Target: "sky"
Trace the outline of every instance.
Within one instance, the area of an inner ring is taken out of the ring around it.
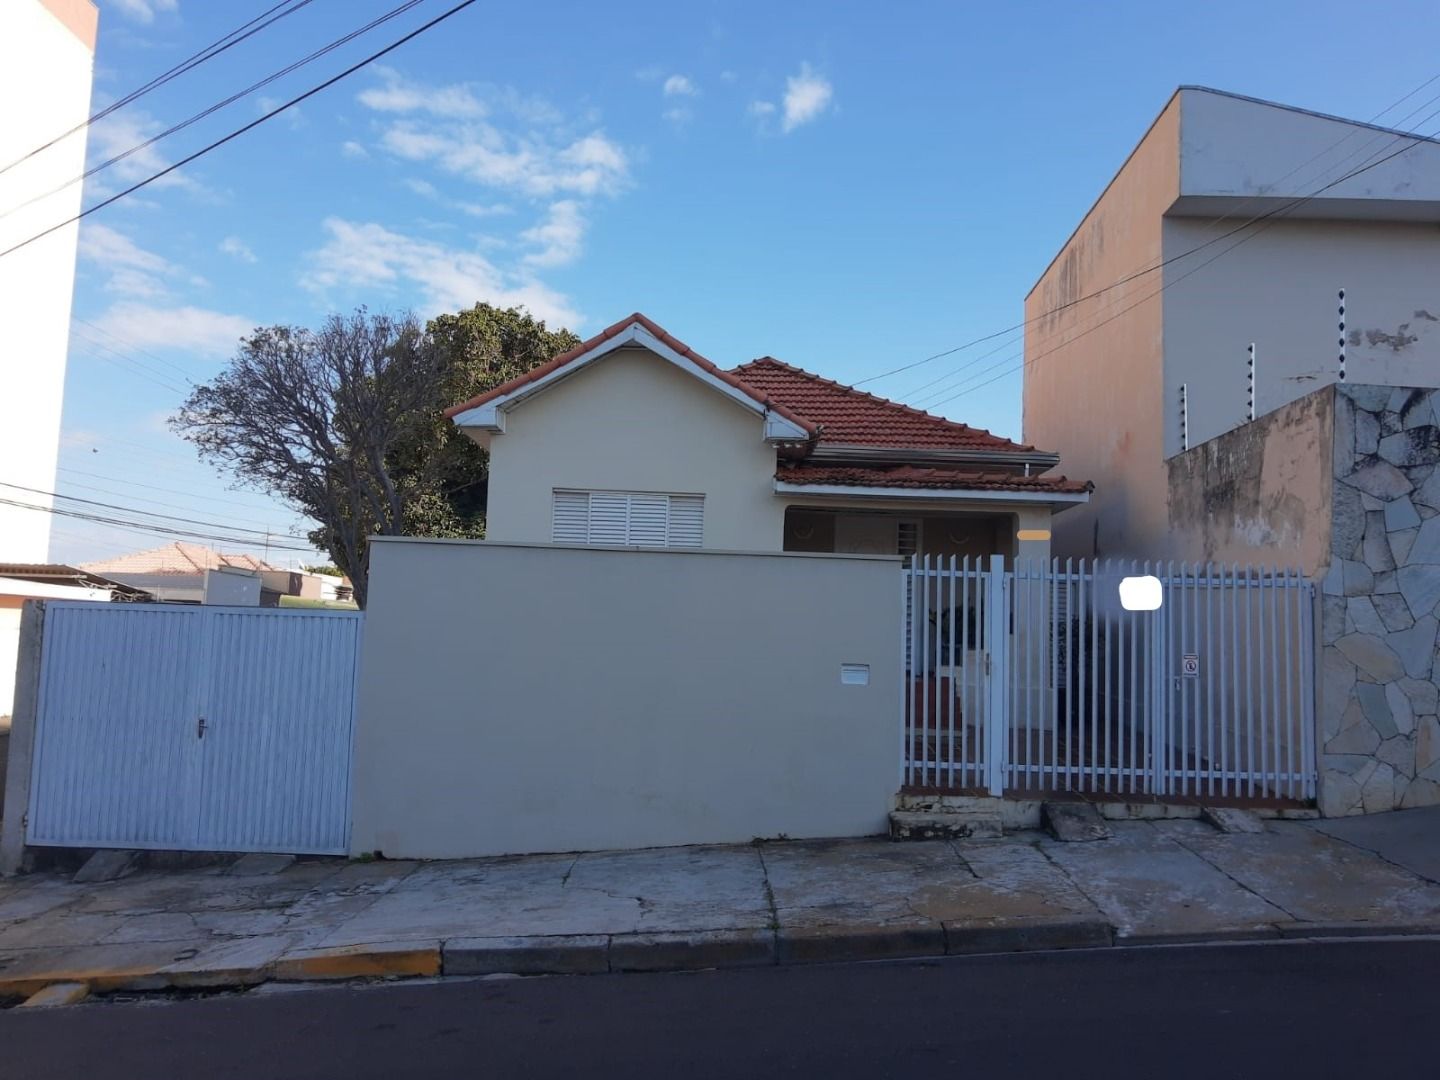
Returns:
[[[585,336],[638,309],[724,367],[767,354],[844,382],[859,381],[1021,322],[1023,297],[1179,84],[1199,84],[1365,120],[1436,73],[1434,2],[1393,2],[1364,9],[1332,2],[900,3],[479,3],[365,69],[82,223],[57,490],[63,494],[274,534],[273,543],[216,545],[268,555],[281,566],[303,561],[304,520],[258,491],[236,490],[166,427],[189,386],[217,375],[243,335],[263,324],[311,325],[357,306],[432,315],[484,302],[522,306]],[[400,0],[308,0],[268,29],[95,124],[87,153],[94,165],[272,74],[397,6]],[[103,107],[272,6],[268,0],[102,0],[92,106]],[[302,93],[450,7],[454,0],[424,0],[411,10],[87,180],[87,207]],[[1009,437],[1021,437],[1018,333],[864,386]],[[155,545],[165,538],[56,517],[51,559],[76,563]]]

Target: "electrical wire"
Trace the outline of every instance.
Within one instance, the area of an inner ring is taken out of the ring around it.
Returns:
[[[258,118],[157,172],[69,218],[47,228],[0,252],[1,259],[56,231],[80,220],[126,197],[233,140],[337,83],[402,46],[416,37],[474,4],[477,0],[461,0],[461,2],[393,42],[328,79],[263,114]]]
[[[180,529],[170,527],[70,510],[59,507],[48,507],[0,497],[0,505],[49,513],[53,515],[91,522],[156,535],[205,540],[236,546],[254,548],[268,545],[271,549],[306,552],[315,552],[314,547],[283,544],[274,539],[258,541],[253,538],[237,537],[223,534]]]
[[[1095,291],[1023,320],[1013,325],[930,355],[924,358],[851,383],[857,387],[902,373],[1028,327],[1034,323],[1090,300],[1163,268],[1228,238],[1256,223],[1299,206],[1339,183],[1358,175],[1374,165],[1369,165],[1346,175],[1314,192],[1291,203],[1251,218],[1235,228],[1184,251],[1127,275]],[[1433,142],[1436,136],[1396,131],[1392,133],[1382,132],[1377,137],[1391,134],[1394,140],[1410,139]],[[1382,111],[1382,115],[1440,78],[1436,75]],[[1351,136],[1352,132],[1322,151],[1320,156],[1328,153]],[[1287,178],[1316,160],[1312,158],[1281,179]],[[1232,211],[1217,219],[1216,224],[1224,221],[1236,211]],[[1414,115],[1417,109],[1408,114],[1404,119]],[[1251,201],[1259,196],[1250,196]]]
[[[273,535],[273,530],[228,526],[221,523],[149,511],[139,508],[66,495],[4,481],[0,481],[0,486],[32,494],[61,499],[99,508],[130,513],[138,513],[150,517],[204,527],[221,529],[234,533],[248,533],[263,537]]]
[[[1277,218],[1294,210],[1334,187],[1383,164],[1420,145],[1436,142],[1436,134],[1396,134],[1391,143],[1410,140],[1406,145],[1378,159],[1373,154],[1358,167],[1306,195],[1294,199],[1265,213],[1258,215],[1214,238],[1162,261],[1149,269],[1132,274],[1108,286],[1033,317],[1000,333],[1008,333],[1103,294],[1146,275],[1154,270],[1173,264],[1219,242],[1233,237],[1256,224],[1261,226],[1187,272],[1169,281],[1137,303],[1124,309],[1121,314],[1158,295],[1274,225]],[[1034,362],[1056,351],[1051,349],[991,379],[934,403],[929,407],[934,408],[965,395],[1015,371],[1031,366]],[[1068,340],[1066,344],[1113,320],[1119,315],[1108,318]],[[985,357],[979,357],[955,369],[957,374]],[[1440,114],[1440,109],[1425,117],[1426,122]]]
[[[149,138],[91,167],[82,173],[44,192],[35,195],[0,213],[0,220],[22,209],[83,181],[236,102],[352,41],[356,38],[418,6],[423,0],[407,0],[395,8],[364,25],[264,78]]]
[[[167,71],[125,95],[80,123],[0,168],[2,174],[78,132],[87,128],[121,108],[229,49],[285,17],[307,6],[312,0],[284,0],[232,31]],[[292,4],[296,5],[258,26],[254,25]]]

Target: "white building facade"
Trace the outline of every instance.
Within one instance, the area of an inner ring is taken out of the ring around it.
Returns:
[[[60,187],[84,172],[86,136],[84,127],[32,157],[26,155],[85,121],[89,114],[98,13],[91,0],[7,0],[0,4],[0,112],[0,213],[0,251],[5,251],[80,211],[82,184]],[[7,332],[0,344],[0,481],[42,491],[54,491],[79,226],[70,224],[0,258],[0,311]],[[45,562],[49,545],[50,514],[31,509],[0,504],[0,562]],[[50,507],[48,498],[6,488],[4,498]]]

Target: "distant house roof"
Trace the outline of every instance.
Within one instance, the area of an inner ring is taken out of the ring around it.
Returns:
[[[198,575],[207,570],[222,569],[238,569],[258,572],[278,569],[251,555],[219,553],[197,544],[178,541],[164,546],[114,558],[81,564],[81,569],[99,574],[114,575],[153,575],[157,574]]]
[[[820,444],[901,449],[936,449],[979,450],[1024,453],[1035,449],[984,431],[867,393],[766,356],[735,368],[731,372],[746,384],[815,425]]]
[[[777,483],[815,487],[881,488],[1034,493],[1038,495],[1085,495],[1094,489],[1090,482],[1042,475],[1028,476],[1017,473],[958,468],[924,467],[911,465],[889,466],[822,466],[803,464],[782,464],[775,473]]]
[[[149,597],[143,589],[67,564],[0,563],[0,577],[31,582],[83,588],[108,589],[117,599],[132,600],[143,600]]]

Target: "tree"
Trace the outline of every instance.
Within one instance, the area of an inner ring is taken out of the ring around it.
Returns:
[[[441,414],[443,408],[467,400],[536,367],[579,344],[580,338],[566,328],[551,329],[520,308],[500,308],[481,303],[457,313],[439,315],[427,324],[427,333],[442,365],[440,404],[424,425],[411,431],[396,448],[394,458],[397,474],[408,478],[425,472],[431,479],[425,495],[413,504],[410,531],[414,535],[483,537],[488,481],[488,455]]]
[[[231,472],[237,480],[274,494],[319,524],[309,536],[353,581],[357,604],[365,606],[370,535],[401,535],[405,530],[407,498],[419,475],[403,481],[393,473],[386,458],[427,423],[441,392],[443,363],[414,316],[370,315],[362,308],[347,318],[332,315],[318,331],[282,326],[261,328],[242,342],[237,355],[214,381],[196,387],[171,421],[174,430],[195,445],[203,458]]]
[[[329,564],[317,565],[306,565],[302,564],[302,570],[309,574],[337,577],[342,577],[343,573],[338,567]]]
[[[444,409],[524,372],[579,343],[567,329],[550,330],[520,309],[479,304],[460,313],[437,316],[423,330],[413,316],[370,316],[363,308],[347,318],[331,316],[318,331],[280,325],[256,330],[216,379],[195,389],[171,422],[174,429],[197,447],[201,456],[245,484],[267,491],[318,523],[308,537],[354,582],[356,603],[366,606],[370,535],[483,537],[488,456],[442,415]]]

